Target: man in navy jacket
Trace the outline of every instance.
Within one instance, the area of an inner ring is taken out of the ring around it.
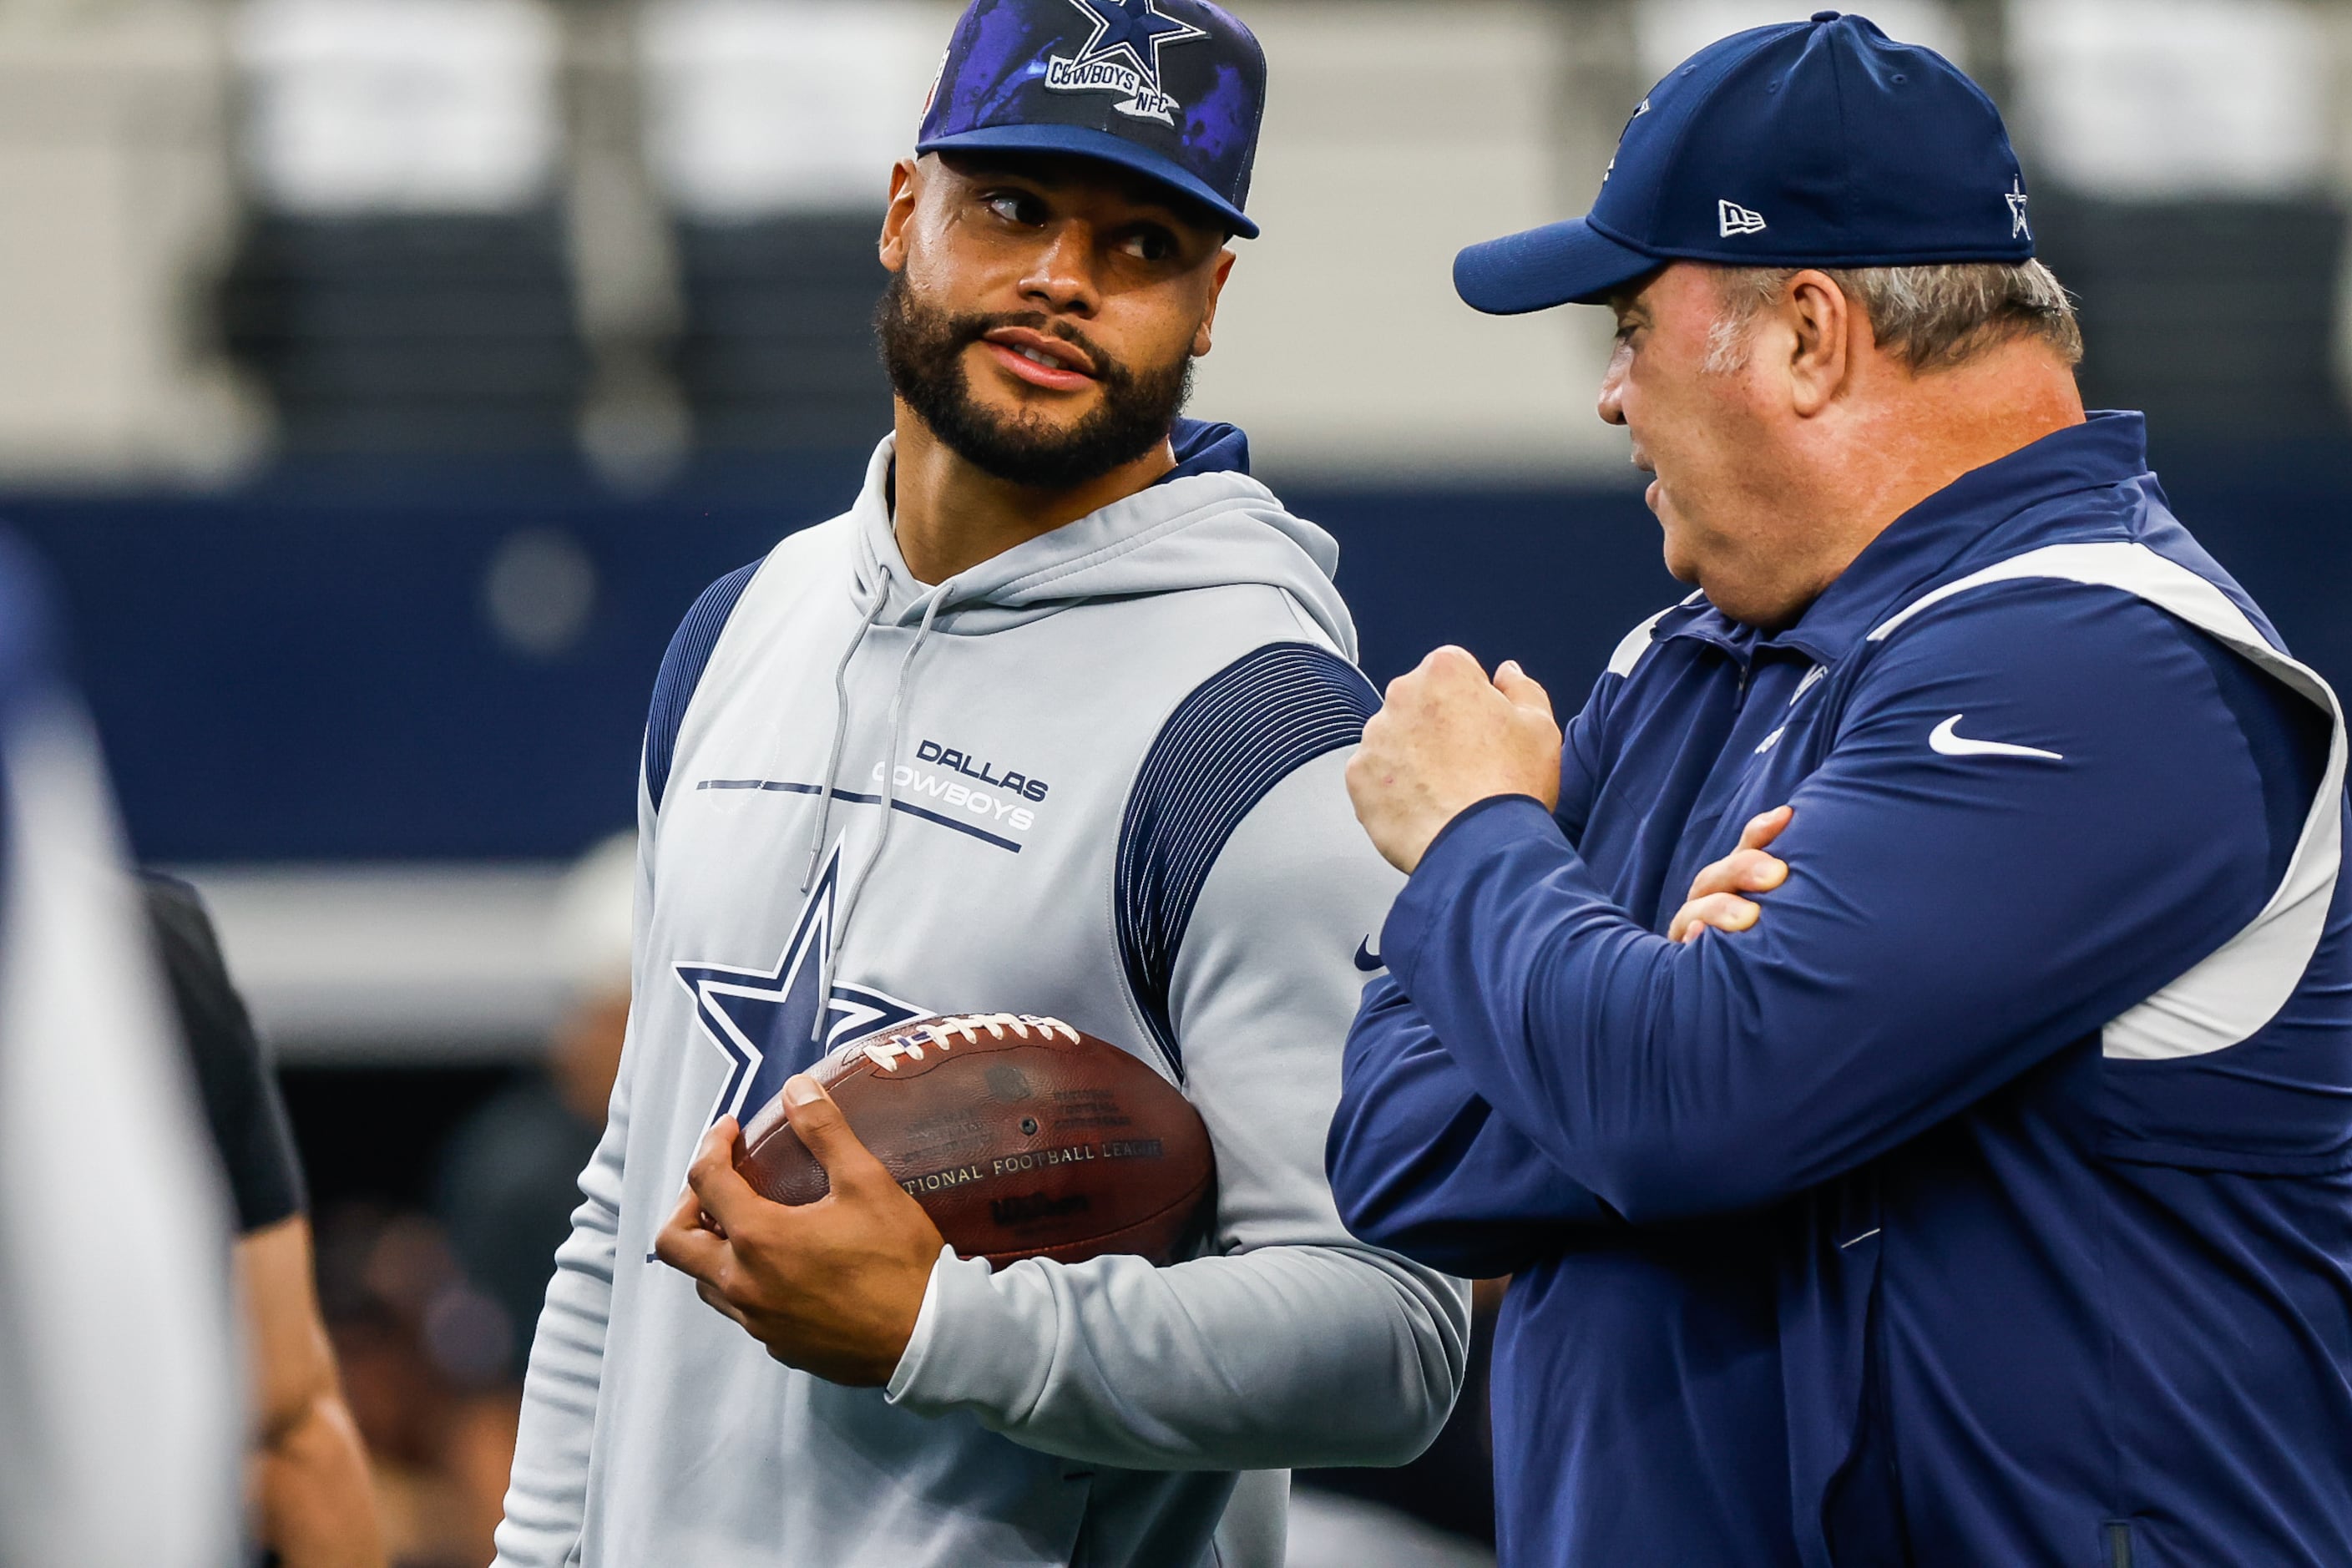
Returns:
[[[1563,740],[1535,682],[1444,648],[1393,687],[1349,773],[1360,816],[1386,856],[1408,872],[1350,1044],[1328,1162],[1344,1215],[1361,1237],[1463,1274],[1510,1274],[1494,1392],[1504,1556],[1510,1564],[2340,1564],[2352,1562],[2352,896],[2341,885],[2346,735],[2336,700],[2168,510],[2135,415],[2084,416],[2070,374],[2081,348],[2064,293],[2035,261],[2023,181],[1992,105],[1946,61],[1830,13],[1721,41],[1665,79],[1635,111],[1592,216],[1465,251],[1455,276],[1468,302],[1495,312],[1606,301],[1621,325],[1600,411],[1631,431],[1674,572],[1699,591],[1629,635]]]

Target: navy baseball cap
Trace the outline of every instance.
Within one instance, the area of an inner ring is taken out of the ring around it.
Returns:
[[[1965,74],[1932,49],[1894,42],[1865,18],[1822,10],[1809,20],[1743,31],[1707,47],[1658,82],[1632,115],[1590,215],[1469,247],[1458,255],[1454,276],[1460,297],[1480,311],[1511,315],[1572,302],[1595,302],[1674,258],[1761,267],[1876,267],[1979,261],[2021,263],[2034,255],[2021,171],[1996,107]]]
[[[1045,152],[1091,157],[1140,174],[1211,210],[1238,236],[1255,238],[1260,229],[1244,214],[1265,101],[1266,68],[1258,40],[1239,21],[1208,0],[972,0],[953,33],[918,138],[918,153],[949,151]]]

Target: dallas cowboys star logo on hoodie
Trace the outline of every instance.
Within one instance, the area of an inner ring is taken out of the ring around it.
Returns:
[[[877,990],[838,983],[832,984],[821,1030],[816,1002],[826,983],[834,943],[840,852],[837,847],[814,883],[779,959],[765,970],[702,963],[677,963],[673,971],[694,999],[698,1021],[730,1065],[709,1122],[731,1114],[740,1120],[765,1106],[793,1074],[811,1068],[840,1042],[924,1016],[925,1012]]]

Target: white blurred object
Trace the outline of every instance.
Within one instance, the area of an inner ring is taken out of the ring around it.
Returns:
[[[1292,1490],[1286,1568],[1495,1568],[1496,1555],[1475,1542],[1434,1529],[1401,1511],[1380,1504],[1300,1486]]]
[[[179,866],[172,868],[199,888],[214,917],[226,960],[264,1037],[280,1060],[296,1064],[511,1060],[535,1058],[568,1006],[629,986],[636,864],[633,831],[605,839],[572,863],[535,862]]]
[[[643,20],[647,152],[657,180],[675,206],[690,216],[720,220],[752,218],[787,211],[882,208],[892,162],[911,153],[928,95],[960,8],[926,0],[656,0]]]
[[[2319,16],[2297,0],[2009,0],[2008,28],[2020,99],[2038,162],[2072,186],[2104,195],[2138,197],[2202,194],[2281,195],[2315,188],[2328,168],[2330,40]]]
[[[0,1563],[49,1568],[217,1568],[232,1560],[241,1419],[229,1298],[227,1202],[217,1158],[200,1121],[194,1076],[175,1035],[88,721],[64,700],[15,696],[7,701],[0,799],[8,858],[0,900]]]
[[[1791,0],[1638,0],[1634,16],[1640,71],[1644,82],[1656,82],[1689,57],[1715,41],[1749,28],[1804,19],[1807,10]],[[1866,17],[1895,41],[1927,46],[1966,68],[1962,26],[1944,0],[1873,0],[1848,14]]]
[[[1471,475],[1489,483],[1558,479],[1580,466],[1631,479],[1625,438],[1591,414],[1612,331],[1606,310],[1578,308],[1513,320],[1477,315],[1457,300],[1448,279],[1459,247],[1587,210],[1609,150],[1564,138],[1558,93],[1577,52],[1603,47],[1562,7],[1516,0],[1457,0],[1442,13],[1347,0],[1296,0],[1249,13],[1272,65],[1268,104],[1249,210],[1265,237],[1235,246],[1239,259],[1220,305],[1213,353],[1200,363],[1194,415],[1235,422],[1248,431],[1260,470],[1286,482],[1369,484]],[[1611,142],[1632,99],[1606,124]]]
[[[228,145],[226,49],[208,6],[142,4],[89,6],[45,25],[0,5],[0,471],[10,489],[98,480],[123,484],[230,479],[261,454],[268,416],[222,359],[204,284],[228,256],[239,212]]]
[[[235,24],[235,51],[247,79],[251,105],[246,137],[249,167],[264,201],[286,210],[314,214],[509,211],[530,205],[550,187],[562,139],[555,81],[561,37],[552,13],[537,0],[248,0]]]
[[[638,847],[635,831],[624,831],[603,841],[578,860],[559,887],[548,926],[551,967],[568,979],[576,994],[628,990],[631,984],[634,909],[638,869]]]
[[[262,1032],[283,1062],[516,1060],[536,1055],[568,999],[572,975],[556,959],[550,933],[570,868],[561,863],[173,867],[200,889],[213,913],[226,959]]]
[[[493,629],[508,647],[535,659],[554,659],[574,648],[590,626],[598,597],[599,583],[593,559],[572,533],[552,527],[525,527],[509,535],[493,553],[483,584],[483,608]]]

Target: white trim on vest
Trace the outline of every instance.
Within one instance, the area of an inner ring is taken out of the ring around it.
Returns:
[[[2137,542],[2114,542],[2053,545],[2024,553],[1937,588],[1871,631],[1868,641],[1881,641],[1916,615],[1945,599],[1990,584],[2041,578],[2113,587],[2133,595],[2200,630],[2327,713],[2332,728],[2326,768],[2284,877],[2255,920],[2212,954],[2105,1026],[2102,1047],[2106,1057],[2153,1061],[2208,1054],[2248,1039],[2279,1013],[2302,980],[2324,932],[2342,865],[2342,804],[2347,745],[2344,708],[2319,674],[2274,649],[2234,603],[2208,579]]]
[[[1606,668],[1606,673],[1621,677],[1628,676],[1653,643],[1654,629],[1660,621],[1674,610],[1696,604],[1704,596],[1702,589],[1645,618],[1622,637],[1613,651]]]

